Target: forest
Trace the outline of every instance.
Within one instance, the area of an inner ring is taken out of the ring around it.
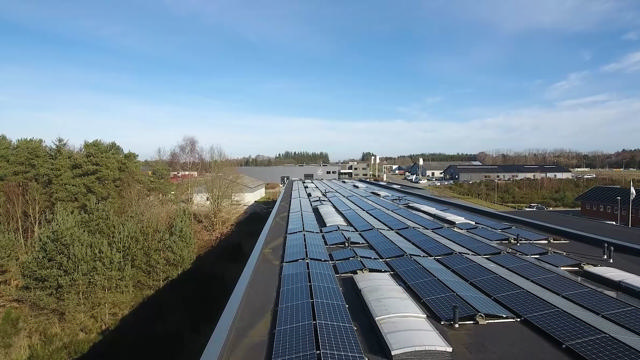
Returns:
[[[0,359],[67,359],[80,355],[140,301],[190,266],[203,242],[208,246],[215,244],[209,235],[220,229],[208,229],[202,225],[225,211],[219,209],[227,203],[221,200],[203,212],[195,213],[190,207],[186,184],[170,184],[167,180],[171,163],[170,159],[141,162],[135,153],[124,151],[116,142],[86,141],[76,149],[60,137],[51,144],[36,138],[12,140],[0,134]],[[194,160],[189,156],[186,138],[174,150],[178,162]],[[220,165],[219,158],[202,158],[198,166],[203,169]]]
[[[323,163],[326,164],[330,162],[329,156],[327,152],[290,151],[286,151],[282,153],[279,153],[272,157],[261,155],[244,157],[235,160],[235,163],[239,166],[273,166],[280,165],[319,164]]]

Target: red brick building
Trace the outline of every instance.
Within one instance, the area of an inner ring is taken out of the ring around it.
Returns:
[[[588,190],[575,199],[581,203],[581,212],[584,216],[609,221],[618,222],[618,196],[620,199],[620,225],[629,225],[629,210],[630,188],[625,188],[614,186],[597,186]],[[631,222],[633,227],[640,227],[640,196],[636,196],[633,200],[631,208]]]

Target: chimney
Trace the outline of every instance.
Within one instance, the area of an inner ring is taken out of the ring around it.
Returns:
[[[453,324],[456,329],[459,325],[459,309],[458,305],[453,305],[452,309],[453,311]]]
[[[607,248],[607,243],[605,242],[603,246],[603,259],[605,259],[606,260],[608,256],[607,253],[608,249]]]
[[[612,263],[613,263],[613,258],[614,248],[615,247],[611,246],[609,248],[609,262]]]

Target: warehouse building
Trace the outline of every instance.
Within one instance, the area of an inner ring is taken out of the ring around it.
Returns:
[[[419,172],[421,177],[425,177],[438,179],[442,179],[444,176],[443,174],[445,169],[452,165],[461,166],[468,165],[472,166],[477,165],[482,165],[482,163],[475,161],[444,162],[432,161],[425,161],[421,167],[418,163],[415,163],[406,171],[413,175],[417,175]]]
[[[312,180],[323,180],[338,179],[338,175],[341,168],[340,165],[333,165],[324,164],[320,165],[296,165],[272,166],[238,167],[240,173],[267,183],[277,183],[284,184],[291,179]]]
[[[563,166],[553,165],[449,165],[443,172],[444,180],[467,181],[498,180],[538,179],[536,178],[551,178],[566,179],[572,177],[571,171]]]
[[[630,188],[626,188],[615,186],[596,186],[579,195],[575,200],[581,202],[581,214],[587,217],[618,223],[619,220],[620,225],[629,225],[629,208]],[[636,196],[633,200],[631,206],[631,224],[636,227],[640,226],[640,198]],[[620,210],[620,216],[617,215]]]

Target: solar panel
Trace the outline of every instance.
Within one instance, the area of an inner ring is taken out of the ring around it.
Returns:
[[[430,256],[440,256],[450,254],[454,252],[453,250],[436,240],[421,232],[417,230],[412,228],[402,229],[397,232]]]
[[[321,227],[321,232],[325,233],[329,233],[335,231],[337,231],[339,229],[337,225],[332,225],[330,226],[326,226],[322,228]]]
[[[301,262],[284,263],[282,269],[282,273],[283,275],[288,274],[300,272],[306,272],[307,270],[307,266],[305,261],[299,261]]]
[[[348,232],[352,232],[356,231],[353,227],[346,225],[338,225],[339,230],[342,230]]]
[[[407,228],[408,226],[407,224],[390,215],[379,209],[374,209],[367,212],[381,222],[391,229],[396,230]]]
[[[405,254],[400,248],[388,239],[381,233],[377,230],[372,230],[361,233],[361,234],[365,239],[376,251],[383,258],[391,258],[401,256]]]
[[[484,292],[493,297],[522,290],[520,287],[500,276],[494,275],[495,276],[481,278],[472,281],[472,284],[480,289]]]
[[[564,344],[605,335],[600,331],[572,315],[564,311],[558,309],[551,311],[529,316],[526,319],[536,326]]]
[[[309,268],[313,275],[314,272],[322,272],[330,274],[335,275],[335,273],[332,266],[329,264],[325,262],[313,261],[309,261]]]
[[[359,244],[366,244],[366,242],[359,233],[350,231],[344,231],[342,232],[345,238],[347,238],[350,243]]]
[[[315,285],[334,286],[338,286],[337,279],[336,281],[336,276],[333,272],[331,273],[326,272],[312,271],[311,274],[311,283]]]
[[[313,212],[302,212],[302,216],[303,220],[304,230],[308,232],[320,232],[320,229]]]
[[[301,285],[284,288],[280,290],[279,302],[279,306],[283,306],[301,302],[310,301],[309,287],[308,284]]]
[[[468,281],[479,279],[486,277],[490,277],[495,275],[495,273],[486,268],[481,265],[475,263],[469,265],[455,268],[453,271]]]
[[[460,222],[462,223],[457,223],[455,226],[460,229],[467,230],[473,229],[477,228],[477,225],[473,224],[475,223],[465,222]]]
[[[358,196],[353,195],[346,198],[363,210],[368,212],[368,211],[376,209],[378,209]]]
[[[427,299],[448,294],[453,294],[454,292],[443,284],[441,281],[435,278],[414,282],[409,283],[409,285],[418,295],[422,300]]]
[[[510,254],[500,254],[502,255],[493,256],[488,259],[491,260],[491,261],[508,268],[517,265],[524,264],[528,263],[528,261],[514,255]]]
[[[393,212],[405,218],[414,223],[423,227],[423,228],[431,230],[441,228],[443,227],[443,225],[435,221],[426,218],[422,216],[407,209],[401,208],[397,208],[399,209],[393,210]]]
[[[399,247],[406,253],[410,255],[425,256],[423,252],[411,243],[406,240],[396,233],[397,232],[386,230],[381,230],[382,233],[390,240]]]
[[[297,358],[316,358],[316,348],[313,322],[308,322],[298,325],[275,330],[275,334],[272,358],[275,360]]]
[[[463,247],[477,254],[482,255],[487,255],[499,253],[502,251],[499,248],[489,245],[481,241],[459,232],[449,228],[435,229],[434,232]]]
[[[374,196],[368,198],[369,201],[373,202],[382,207],[388,210],[393,211],[394,211],[400,208],[399,207],[391,202]]]
[[[550,237],[545,235],[544,235],[527,230],[515,227],[514,228],[501,230],[504,232],[513,235],[515,238],[519,235],[521,239],[531,241],[541,241],[546,240]]]
[[[379,257],[373,250],[358,248],[354,248],[353,250],[359,257],[364,258],[378,259]]]
[[[390,271],[389,267],[383,262],[382,261],[377,259],[373,259],[363,258],[361,260],[365,268],[366,268],[370,270],[374,270],[388,272]]]
[[[295,193],[292,193],[292,198],[290,204],[289,212],[291,213],[296,212],[300,212],[301,210],[300,205],[299,196],[296,191]],[[296,195],[294,199],[293,194],[295,194]]]
[[[304,242],[300,243],[301,242],[293,242],[287,241],[285,247],[284,262],[297,261],[305,258],[305,249]]]
[[[493,229],[500,230],[511,228],[512,226],[507,224],[494,221],[482,216],[459,210],[455,209],[447,209],[443,211],[445,211],[462,217],[466,219],[485,226],[489,227]]]
[[[358,359],[364,359],[364,356],[354,329],[352,325],[347,325],[322,322],[317,322],[318,333],[321,355],[323,359],[328,357],[345,355],[345,354],[354,356]]]
[[[278,329],[297,325],[313,321],[312,310],[310,301],[306,301],[282,306],[279,307],[277,311],[277,316],[276,329]]]
[[[552,276],[542,277],[532,280],[537,284],[559,294],[566,294],[578,291],[588,290],[590,288],[575,281],[560,275],[554,275]]]
[[[285,274],[283,273],[281,277],[280,288],[282,289],[284,288],[308,284],[309,282],[308,278],[308,274],[305,270],[304,272],[297,272]]]
[[[558,267],[578,266],[581,262],[575,259],[556,253],[551,254],[543,255],[538,258],[538,259],[544,262],[552,265]]]
[[[324,238],[326,242],[329,246],[331,246],[339,244],[342,244],[347,240],[341,232],[332,232],[330,233],[326,233],[324,234]]]
[[[627,345],[609,336],[604,336],[585,340],[568,344],[567,346],[586,359],[601,360],[636,359],[640,359],[640,353]]]
[[[624,309],[632,308],[632,305],[629,304],[607,295],[601,292],[591,289],[588,290],[565,294],[562,296],[586,308],[599,314],[604,314]]]
[[[435,315],[442,321],[453,321],[453,306],[457,304],[459,317],[461,319],[467,318],[471,316],[474,316],[478,313],[474,309],[454,293],[430,298],[423,301]]]
[[[453,255],[452,255],[440,258],[437,260],[447,266],[449,268],[455,269],[455,268],[468,265],[474,264],[476,263],[463,255],[459,254],[455,254]]]
[[[300,207],[302,212],[305,213],[313,213],[313,210],[309,201],[306,195],[306,193],[303,193],[303,196],[301,193],[300,202]]]
[[[342,211],[342,213],[347,220],[356,230],[360,232],[370,230],[374,227],[366,221],[359,215],[355,211],[351,210]]]
[[[495,298],[506,306],[520,315],[525,317],[556,309],[553,305],[528,292],[523,290],[524,291],[518,291],[496,296]]]
[[[525,243],[523,244],[515,245],[510,247],[511,249],[523,254],[528,255],[538,255],[547,253],[548,251],[545,249],[536,245]]]
[[[362,270],[363,266],[360,260],[356,259],[349,259],[351,260],[340,261],[335,263],[336,266],[339,274],[340,273],[341,274],[354,272],[358,270]]]
[[[312,286],[314,301],[321,301],[343,303],[345,301],[339,287],[337,286],[331,286],[319,285],[312,282]]]
[[[629,309],[612,312],[605,314],[604,317],[640,335],[640,309],[635,307]]]
[[[329,260],[329,256],[327,252],[326,247],[323,245],[314,245],[316,244],[307,247],[307,256],[309,259],[324,260],[328,261]]]
[[[510,236],[494,231],[483,228],[476,228],[467,230],[471,233],[492,241],[508,241],[510,237]]]
[[[469,284],[461,279],[457,276],[434,260],[425,258],[416,258],[416,261],[426,268],[430,272],[473,307],[479,312],[489,316],[491,314],[506,317],[513,317],[511,313],[484,295]]]
[[[346,304],[342,303],[330,302],[318,301],[314,301],[314,305],[316,316],[316,320],[319,322],[325,322],[348,325],[352,325],[352,322],[349,313],[347,309]]]
[[[551,271],[531,263],[525,263],[517,265],[507,268],[511,271],[521,276],[531,280],[538,278],[555,275],[555,273]]]
[[[396,258],[388,260],[387,263],[392,266],[393,269],[397,272],[406,269],[416,268],[420,268],[419,264],[418,264],[413,260],[411,258],[405,257],[399,257],[401,258]]]
[[[340,212],[351,211],[351,208],[343,201],[338,197],[337,196],[333,196],[328,198],[329,200],[335,208],[337,208]]]
[[[342,249],[334,251],[330,254],[334,261],[335,260],[342,260],[354,257],[356,256],[356,253],[350,248],[345,248],[347,249]]]
[[[303,231],[302,214],[299,212],[296,213],[290,213],[289,216],[288,221],[287,234],[290,234]]]

